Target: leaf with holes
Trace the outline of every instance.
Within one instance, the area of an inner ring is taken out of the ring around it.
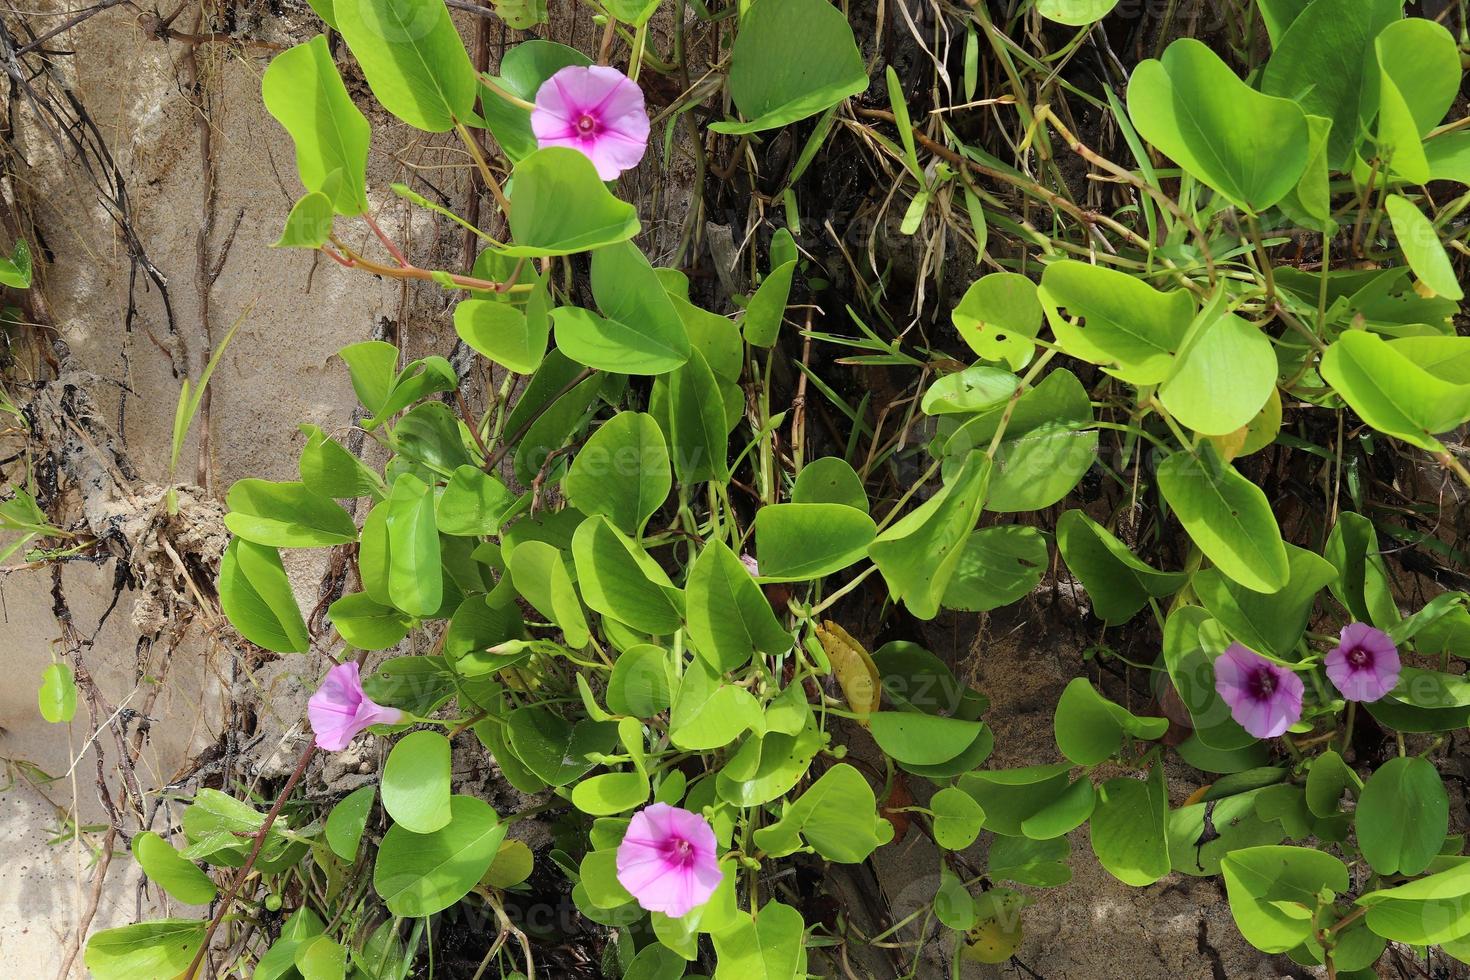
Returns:
[[[1160,384],[1174,370],[1174,360],[1196,315],[1195,304],[1186,290],[1163,292],[1121,271],[1065,259],[1046,267],[1037,296],[1058,343],[1065,353],[1103,367],[1133,385]]]
[[[1004,361],[1014,370],[1020,370],[1031,358],[1035,346],[1033,341],[1043,320],[1043,310],[1037,297],[1037,285],[1024,275],[1003,272],[989,274],[971,284],[952,313],[952,322],[962,338],[977,355],[991,361]]]

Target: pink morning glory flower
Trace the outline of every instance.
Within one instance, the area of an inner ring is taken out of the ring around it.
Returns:
[[[1230,706],[1232,717],[1250,734],[1258,738],[1270,738],[1280,736],[1301,717],[1304,682],[1294,672],[1263,657],[1238,643],[1233,643],[1214,662],[1217,694]]]
[[[713,829],[701,815],[662,803],[654,803],[635,814],[617,851],[616,862],[618,880],[642,908],[678,918],[708,901],[721,881]]]
[[[617,69],[605,66],[568,66],[558,71],[539,88],[531,115],[531,125],[540,147],[559,146],[579,150],[592,161],[601,180],[612,180],[624,171],[635,167],[644,155],[651,127],[640,87]]]
[[[316,693],[308,701],[308,717],[319,748],[329,751],[341,751],[359,734],[372,725],[397,723],[403,718],[400,709],[378,705],[366,696],[360,680],[358,663],[350,660],[330,669]]]
[[[1347,700],[1373,703],[1388,694],[1397,684],[1401,669],[1401,661],[1395,644],[1387,634],[1365,623],[1355,622],[1346,626],[1341,632],[1339,645],[1324,658],[1327,676]]]

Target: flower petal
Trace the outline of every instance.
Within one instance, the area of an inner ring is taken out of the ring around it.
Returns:
[[[583,107],[568,100],[565,88],[560,84],[556,74],[538,89],[534,102],[535,108],[532,112],[533,130],[539,117],[556,119],[571,124],[583,113]]]
[[[357,733],[349,722],[334,725],[327,721],[311,716],[311,723],[315,738],[316,745],[321,749],[334,752],[344,750]]]
[[[596,167],[599,177],[604,180],[612,180],[625,171],[636,167],[646,152],[646,142],[634,143],[618,134],[605,132],[578,147],[586,154]]]
[[[679,918],[708,900],[722,879],[716,852],[717,842],[712,828],[700,814],[657,802],[634,814],[617,852],[617,878],[643,908]],[[688,843],[689,853],[683,860],[671,856],[675,842]]]
[[[1375,657],[1390,660],[1397,666],[1399,659],[1399,655],[1397,647],[1393,640],[1383,631],[1370,628],[1367,634],[1359,641],[1362,647],[1370,651]]]
[[[694,865],[692,869],[695,887],[695,894],[698,905],[708,901],[723,880],[723,873],[716,862],[706,864],[701,862]]]
[[[312,701],[321,700],[339,705],[350,711],[355,711],[357,703],[364,697],[359,674],[359,665],[354,661],[349,660],[330,669],[317,691],[312,697]]]
[[[549,146],[564,146],[580,150],[582,139],[577,132],[574,122],[550,113],[543,113],[538,110],[531,115],[532,129],[540,149]]]
[[[608,130],[619,134],[630,141],[641,144],[646,143],[651,128],[643,94],[637,84],[618,73],[620,79],[598,109],[601,124]]]
[[[1272,724],[1269,702],[1246,698],[1231,707],[1232,718],[1247,732],[1257,738],[1272,737],[1270,731]]]
[[[1366,646],[1366,642],[1371,638],[1373,633],[1379,633],[1370,625],[1363,622],[1352,622],[1345,626],[1341,632],[1339,649],[1349,649],[1360,646]]]
[[[1324,661],[1325,671],[1336,688],[1349,700],[1370,702],[1379,700],[1396,687],[1401,671],[1401,662],[1396,645],[1387,634],[1365,623],[1357,622],[1346,625],[1342,631],[1339,645],[1327,655]],[[1366,662],[1355,665],[1349,655],[1355,652],[1366,654]]]
[[[659,911],[674,918],[681,918],[702,902],[696,898],[694,877],[687,867],[678,871],[667,879],[662,892],[655,901],[660,907],[645,906],[654,911]]]
[[[1231,715],[1248,733],[1259,738],[1278,737],[1300,718],[1303,681],[1294,672],[1263,657],[1239,643],[1233,643],[1215,661],[1216,691],[1231,708]],[[1271,678],[1270,693],[1263,696],[1258,680],[1263,671]]]
[[[357,731],[360,732],[374,725],[383,724],[389,725],[396,724],[402,719],[402,712],[396,708],[379,705],[365,697],[359,706],[353,721]]]
[[[562,146],[579,150],[592,161],[601,179],[610,180],[637,165],[646,151],[650,129],[643,93],[639,86],[616,69],[606,66],[568,66],[558,71],[538,89],[530,122],[539,147]],[[582,132],[577,126],[584,116],[596,123],[591,132]]]
[[[666,815],[668,830],[690,844],[697,859],[701,857],[714,858],[717,844],[713,830],[709,823],[700,815],[684,809],[669,807],[670,812]]]
[[[1395,688],[1399,674],[1398,669],[1379,671],[1377,667],[1356,669],[1342,656],[1333,661],[1333,655],[1329,655],[1326,672],[1331,682],[1348,701],[1373,702],[1379,700]]]
[[[331,668],[319,688],[308,701],[308,719],[319,747],[328,751],[341,751],[360,730],[354,726],[359,707],[365,699],[360,681],[358,664],[353,660]]]
[[[677,873],[680,869],[655,850],[648,850],[625,859],[625,849],[621,846],[618,851],[617,874],[618,881],[647,909],[646,899],[657,895],[660,883],[666,876]]]
[[[650,862],[617,871],[617,878],[622,887],[630,893],[641,907],[651,910],[665,901],[667,896],[667,882],[672,881],[679,871],[661,862]]]
[[[1216,691],[1225,702],[1233,708],[1241,701],[1250,699],[1249,679],[1259,659],[1245,647],[1239,644],[1232,644],[1214,661],[1215,681]]]
[[[602,107],[616,95],[618,87],[622,84],[635,85],[618,69],[607,66],[592,65],[588,66],[567,66],[556,72],[547,83],[555,88],[557,96],[574,118],[585,113],[601,116]]]
[[[664,812],[675,809],[667,804],[656,803],[648,806],[634,814],[624,837],[624,842],[641,842],[660,848],[667,838],[669,831]]]
[[[1277,667],[1277,686],[1269,700],[1269,734],[1261,737],[1276,737],[1282,734],[1300,719],[1302,711],[1302,700],[1304,685],[1300,676],[1284,668]]]

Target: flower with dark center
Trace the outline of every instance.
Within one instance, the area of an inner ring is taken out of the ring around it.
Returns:
[[[1365,623],[1357,622],[1348,625],[1341,631],[1339,644],[1324,660],[1327,676],[1348,701],[1373,702],[1385,696],[1397,685],[1401,669],[1401,661],[1395,644],[1387,634]]]
[[[617,851],[617,879],[642,908],[678,918],[708,901],[722,880],[716,852],[717,843],[713,830],[703,816],[683,809],[656,802],[635,814]]]
[[[1238,643],[1232,643],[1214,663],[1217,693],[1230,706],[1232,716],[1248,733],[1259,738],[1279,737],[1301,717],[1304,684],[1296,673],[1259,655]]]
[[[612,180],[624,171],[635,167],[644,155],[651,127],[640,87],[615,68],[604,66],[568,66],[555,73],[537,91],[530,122],[539,147],[560,146],[579,150],[592,161],[601,180]]]

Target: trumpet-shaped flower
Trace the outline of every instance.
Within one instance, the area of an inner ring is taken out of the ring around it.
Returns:
[[[308,716],[318,747],[328,751],[341,751],[364,729],[377,724],[395,724],[401,720],[403,714],[399,709],[378,705],[366,696],[360,679],[358,663],[350,660],[330,669],[316,693],[308,701]]]
[[[716,839],[712,828],[701,815],[662,803],[654,803],[635,814],[617,851],[616,862],[618,880],[642,908],[679,918],[708,901],[722,880],[716,852]]]
[[[1381,699],[1397,685],[1401,669],[1401,661],[1395,644],[1387,634],[1364,623],[1356,622],[1348,625],[1341,631],[1339,644],[1324,660],[1327,675],[1344,697],[1350,701],[1371,702]]]
[[[1214,662],[1216,691],[1230,707],[1232,716],[1247,732],[1258,738],[1268,738],[1280,736],[1301,717],[1304,684],[1296,673],[1265,658],[1238,643],[1233,643]]]
[[[539,147],[560,146],[579,150],[592,161],[601,180],[612,180],[624,171],[636,166],[645,153],[651,127],[640,87],[618,70],[607,66],[568,66],[558,71],[538,89],[531,115],[531,125]]]

